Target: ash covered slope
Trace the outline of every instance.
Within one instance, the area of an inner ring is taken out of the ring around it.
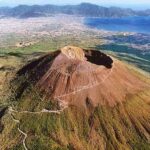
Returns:
[[[27,77],[26,81],[19,86],[18,91],[23,92],[20,88],[25,87],[25,82],[31,83],[44,95],[45,99],[55,99],[60,98],[67,102],[68,104],[75,105],[79,103],[83,106],[86,104],[86,99],[89,98],[90,102],[93,106],[97,106],[98,104],[105,105],[113,106],[118,103],[125,101],[126,96],[130,94],[134,94],[139,92],[140,90],[148,87],[148,85],[142,81],[140,81],[138,77],[131,73],[127,67],[120,62],[116,60],[114,60],[110,57],[99,51],[89,50],[84,50],[80,48],[69,46],[67,46],[56,52],[45,56],[33,62],[21,69],[18,73],[17,80],[21,75],[21,77],[25,75]]]
[[[13,89],[12,96],[14,101],[12,107],[8,109],[8,113],[2,117],[2,123],[4,127],[0,134],[0,143],[2,143],[2,150],[9,149],[32,149],[57,150],[55,149],[76,150],[128,150],[132,149],[137,150],[141,149],[146,150],[150,150],[150,85],[150,80],[145,76],[125,64],[98,51],[90,50],[84,50],[80,48],[69,46],[55,52],[47,54],[25,66],[17,72],[16,77],[12,82]]]

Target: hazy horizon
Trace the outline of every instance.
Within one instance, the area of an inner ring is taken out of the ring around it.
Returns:
[[[79,4],[84,2],[85,3],[90,3],[95,4],[106,7],[117,6],[115,7],[129,8],[141,10],[146,9],[150,9],[150,1],[148,0],[144,0],[141,2],[142,1],[132,0],[133,1],[127,0],[120,1],[118,0],[104,0],[106,1],[102,0],[101,1],[97,0],[92,0],[94,1],[88,0],[84,1],[80,0],[76,0],[75,2],[73,1],[65,0],[62,2],[61,0],[53,1],[55,0],[48,1],[50,0],[45,0],[44,2],[41,0],[36,0],[32,1],[26,0],[19,1],[21,0],[0,0],[0,7],[14,7],[20,5],[37,5],[35,4],[40,5],[50,4],[59,5],[72,5],[70,4],[74,5]]]

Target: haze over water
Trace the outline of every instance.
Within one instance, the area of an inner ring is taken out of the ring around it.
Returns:
[[[85,24],[90,27],[94,28],[107,30],[110,31],[128,32],[132,32],[143,33],[150,34],[150,15],[149,17],[145,16],[139,17],[133,16],[135,17],[130,17],[114,18],[86,18],[85,20]]]

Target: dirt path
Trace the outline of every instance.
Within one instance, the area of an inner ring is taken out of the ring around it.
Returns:
[[[11,107],[8,108],[8,112],[11,116],[11,117],[15,123],[16,122],[18,125],[18,130],[24,137],[23,141],[23,145],[25,150],[28,150],[26,143],[26,140],[28,136],[27,133],[26,133],[21,130],[19,124],[20,126],[20,120],[15,119],[15,118],[12,113],[22,113],[20,114],[24,113],[33,114],[48,113],[52,113],[59,114],[64,111],[64,108],[65,110],[68,106],[67,103],[64,102],[59,99],[58,100],[60,103],[60,108],[62,109],[58,110],[50,110],[44,109],[38,112],[23,111],[17,111],[15,110]]]
[[[18,126],[18,131],[22,134],[24,135],[23,144],[25,150],[28,150],[25,142],[26,142],[26,138],[28,137],[26,133],[24,133]]]
[[[25,142],[27,137],[27,134],[21,130],[19,126],[20,122],[20,120],[15,119],[10,110],[9,109],[9,114],[10,114],[14,122],[16,122],[18,124],[18,128],[17,128],[20,133],[23,134],[24,138],[23,139],[23,145],[25,150],[28,150]]]

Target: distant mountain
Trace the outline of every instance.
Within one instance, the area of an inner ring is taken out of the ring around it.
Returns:
[[[47,16],[55,14],[62,14],[75,15],[89,17],[115,17],[134,16],[149,16],[150,14],[150,10],[140,11],[135,11],[131,9],[125,9],[116,7],[112,7],[108,8],[107,7],[103,7],[96,5],[88,3],[82,3],[78,5],[67,5],[63,6],[51,5],[42,5],[44,6],[38,5],[34,5],[30,6],[26,5],[20,5],[16,7],[12,8],[5,7],[1,8],[0,9],[0,16],[13,17],[23,18],[36,17]]]
[[[4,16],[8,15],[11,10],[11,8],[5,7],[0,7],[0,16]]]

